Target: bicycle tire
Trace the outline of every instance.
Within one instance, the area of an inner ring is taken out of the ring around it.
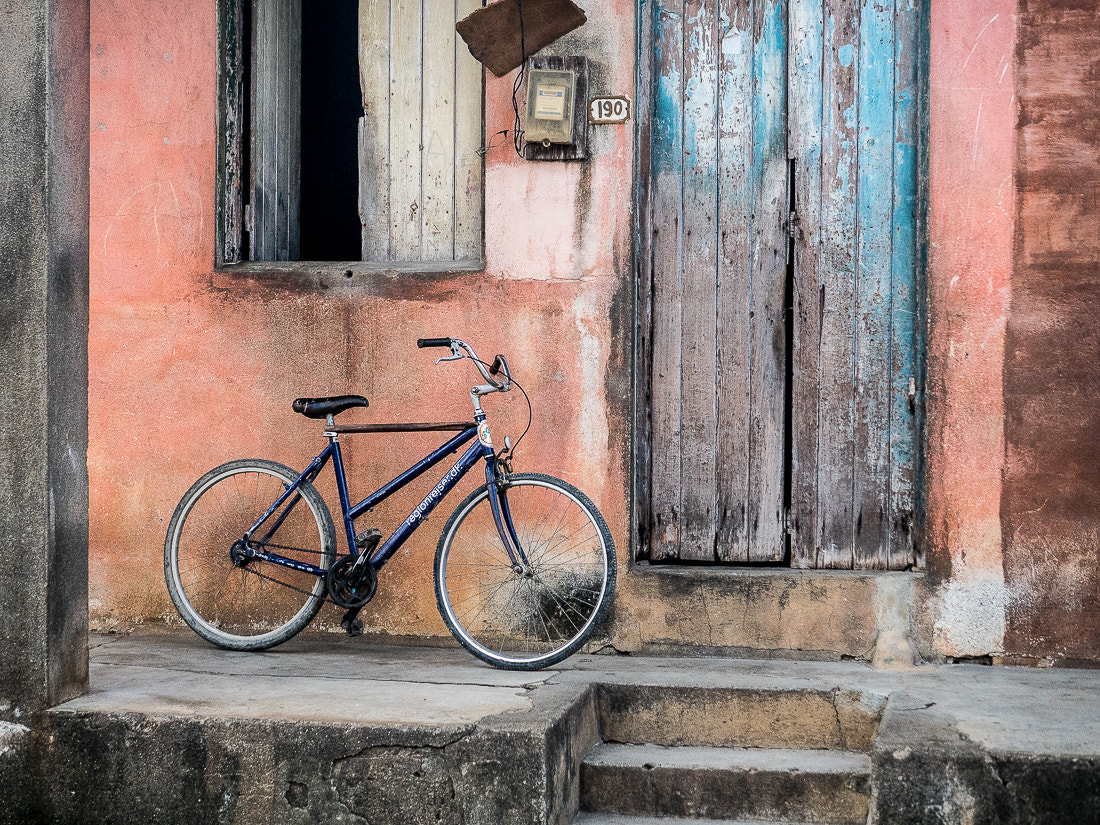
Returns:
[[[482,485],[463,500],[448,519],[438,543],[434,567],[435,590],[440,614],[452,634],[471,654],[496,667],[511,670],[536,670],[561,662],[584,645],[609,609],[616,585],[616,554],[611,534],[600,512],[585,495],[568,483],[544,474],[518,473],[510,476],[503,493],[507,498],[513,524],[530,565],[531,575],[516,572],[496,529],[486,485]]]
[[[174,511],[165,539],[164,572],[169,594],[182,619],[201,637],[218,646],[234,650],[262,650],[283,643],[307,626],[323,605],[326,592],[324,578],[254,558],[238,565],[231,556],[231,548],[299,475],[285,465],[261,459],[244,459],[223,464],[206,473],[187,491]],[[276,553],[326,569],[333,566],[337,537],[331,515],[320,493],[307,481],[299,486],[301,496],[267,542]]]

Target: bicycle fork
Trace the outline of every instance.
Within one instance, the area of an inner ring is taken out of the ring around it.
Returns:
[[[486,478],[490,507],[500,539],[512,563],[512,569],[518,574],[530,578],[533,574],[529,561],[517,535],[507,499],[507,489],[509,485],[506,470],[499,466],[502,462],[495,456],[486,461]]]

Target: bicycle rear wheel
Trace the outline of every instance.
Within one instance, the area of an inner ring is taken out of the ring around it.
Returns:
[[[223,464],[204,475],[187,491],[174,512],[165,540],[164,571],[170,597],[184,621],[201,637],[217,645],[234,650],[261,650],[280,644],[308,625],[322,606],[326,594],[324,579],[312,574],[240,554],[240,541],[247,532],[298,476],[287,466],[260,459],[246,459]],[[286,558],[327,569],[335,559],[336,535],[330,512],[316,489],[306,481],[298,489],[300,495],[292,498],[255,531],[250,541]]]
[[[434,576],[437,601],[442,617],[455,638],[476,657],[503,669],[534,670],[558,663],[582,647],[610,606],[616,582],[616,558],[612,537],[600,512],[584,494],[565,482],[544,474],[513,474],[501,494],[507,504],[518,539],[529,564],[526,571],[516,569],[502,543],[491,510],[487,485],[480,486],[459,505],[446,523],[437,548]]]

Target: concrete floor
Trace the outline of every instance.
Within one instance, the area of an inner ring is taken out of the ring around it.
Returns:
[[[387,646],[311,631],[267,653],[234,653],[212,647],[184,628],[121,635],[93,635],[90,641],[91,689],[87,695],[0,730],[0,824],[173,825],[223,823],[460,823],[470,825],[570,825],[583,806],[585,762],[601,739],[656,744],[674,721],[681,741],[714,733],[716,746],[743,729],[767,732],[745,746],[780,753],[767,737],[809,734],[817,725],[841,744],[791,746],[853,749],[869,767],[869,823],[895,825],[1100,825],[1100,671],[953,665],[879,671],[863,663],[577,655],[555,668],[531,674],[494,670],[459,649]],[[806,766],[801,763],[779,779],[793,781]]]
[[[532,673],[497,671],[457,649],[381,646],[340,636],[306,633],[270,652],[238,653],[213,648],[189,631],[92,636],[90,694],[57,707],[57,711],[131,713],[200,718],[276,719],[358,724],[465,728],[487,717],[529,709],[567,684],[595,682],[740,687],[767,689],[841,687],[890,696],[903,708],[933,712],[970,741],[987,750],[1061,756],[1100,756],[1100,670],[1010,668],[969,665],[924,666],[902,671],[876,670],[862,663],[576,655],[553,669]]]

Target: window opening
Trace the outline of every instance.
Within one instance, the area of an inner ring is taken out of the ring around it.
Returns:
[[[311,0],[303,6],[302,42],[300,256],[304,260],[333,261],[361,261],[361,227],[358,210],[358,123],[363,114],[359,78],[357,33],[358,19],[358,0]]]
[[[457,0],[452,5],[420,0],[398,4],[377,0],[222,0],[218,10],[221,28],[218,235],[219,263],[290,261],[374,262],[409,267],[452,263],[462,269],[480,266],[483,253],[483,161],[481,156],[483,84],[481,68],[455,34],[455,20],[481,6],[479,0]]]

